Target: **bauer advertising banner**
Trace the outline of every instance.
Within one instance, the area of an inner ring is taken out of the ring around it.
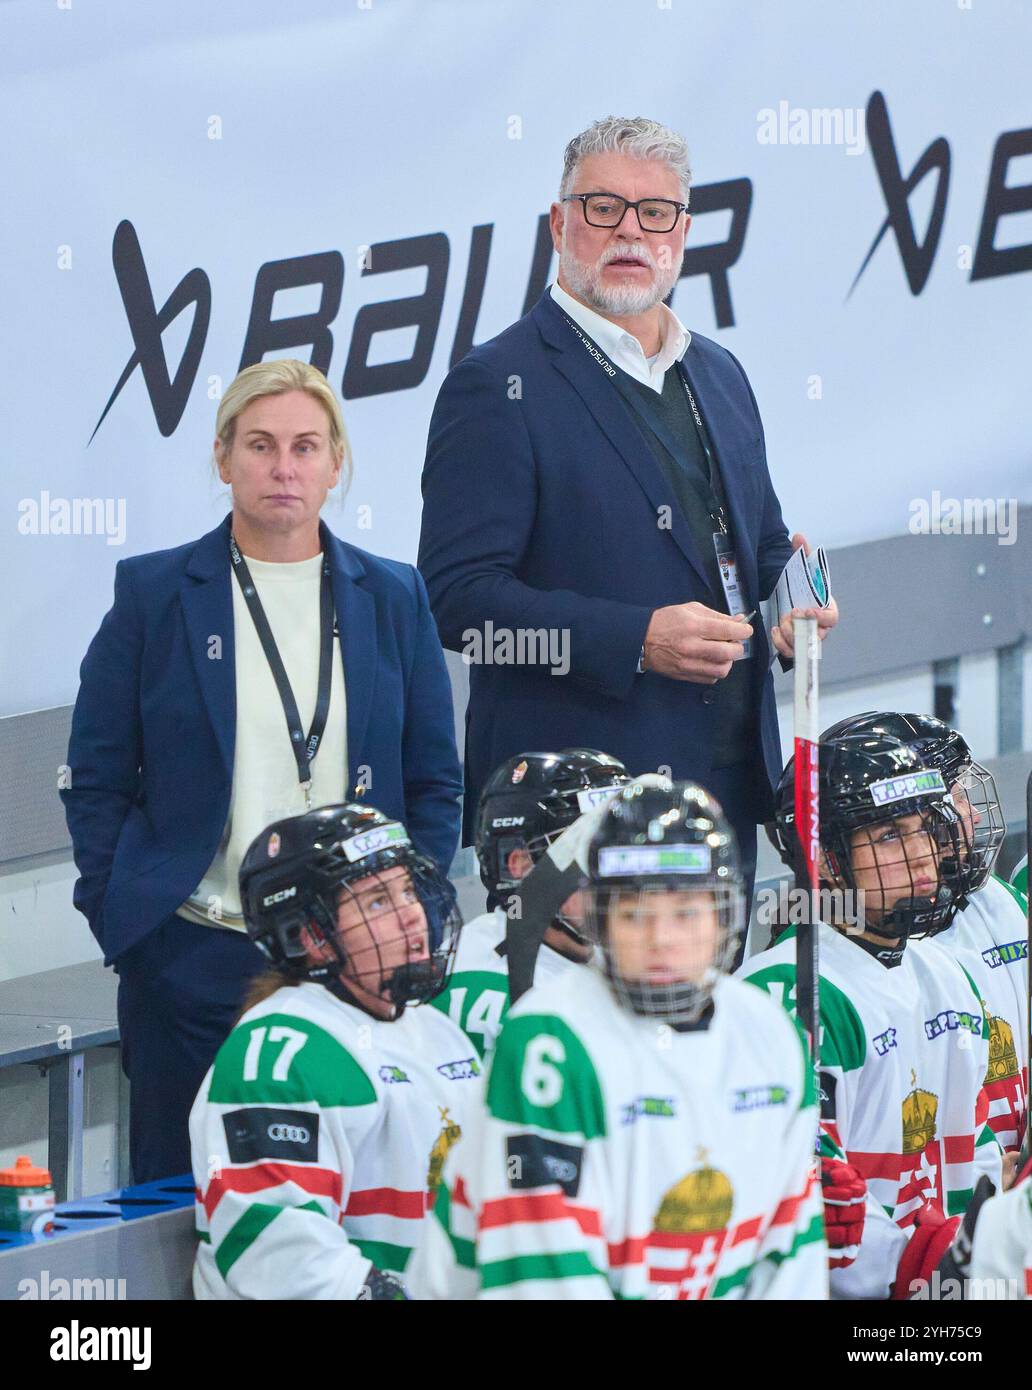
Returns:
[[[764,418],[770,467],[788,525],[827,547],[906,532],[916,504],[970,495],[1032,500],[1030,356],[1032,297],[1032,91],[1027,70],[1032,11],[1017,0],[783,0],[299,0],[290,6],[262,0],[9,0],[0,7],[6,459],[1,484],[4,674],[1,715],[73,700],[78,663],[110,600],[117,559],[183,542],[212,528],[228,508],[209,463],[217,398],[240,367],[272,355],[313,360],[341,395],[355,456],[354,484],[325,514],[341,537],[386,556],[414,561],[419,533],[421,467],[434,396],[452,363],[525,313],[551,281],[555,263],[546,225],[568,139],[604,114],[650,115],[686,135],[693,158],[692,227],[672,306],[689,327],[726,345],[747,369]]]

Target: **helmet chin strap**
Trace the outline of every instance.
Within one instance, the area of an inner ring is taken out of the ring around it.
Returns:
[[[592,947],[595,943],[588,937],[566,917],[558,914],[551,919],[550,925],[563,933],[579,946],[584,947]]]
[[[379,1000],[390,1007],[394,1011],[387,1016],[387,1021],[394,1021],[400,1017],[404,1011],[405,1005],[397,1003],[392,996],[391,991],[393,979],[387,983],[383,993],[358,986],[356,981],[350,981],[340,973],[323,982],[325,986],[337,997],[375,1018],[380,1016],[371,1013],[367,1001],[360,998],[356,991],[356,986],[361,989],[368,995]]]
[[[889,940],[898,938],[905,941],[914,936],[932,934],[943,927],[947,909],[953,905],[953,893],[943,884],[934,896],[916,896],[901,899],[895,903],[882,922],[876,925],[867,922],[865,929],[872,934]]]

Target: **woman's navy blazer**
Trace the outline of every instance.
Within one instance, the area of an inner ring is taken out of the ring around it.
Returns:
[[[79,877],[74,890],[74,905],[84,913],[110,964],[141,939],[192,894],[215,856],[226,822],[231,794],[236,719],[234,629],[228,517],[214,531],[186,545],[122,560],[116,568],[115,599],[83,659],[69,747],[67,785],[62,794]],[[320,522],[323,550],[329,554],[347,694],[347,788],[351,800],[359,782],[367,786],[363,801],[406,823],[415,846],[447,871],[458,842],[462,780],[455,745],[451,690],[442,650],[422,580],[414,567],[372,555],[338,539]]]

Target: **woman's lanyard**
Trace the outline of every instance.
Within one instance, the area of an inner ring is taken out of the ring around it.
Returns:
[[[336,632],[329,558],[324,552],[320,600],[320,649],[317,698],[311,726],[306,739],[288,677],[263,607],[244,557],[231,532],[229,544],[233,570],[252,618],[281,700],[298,772],[299,781],[304,791],[306,810],[311,809],[312,765],[325,731],[331,697],[333,639]]]

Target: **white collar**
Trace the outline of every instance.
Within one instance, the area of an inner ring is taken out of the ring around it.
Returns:
[[[660,389],[666,368],[683,357],[691,341],[691,334],[666,304],[660,304],[661,347],[651,367],[638,340],[619,325],[574,298],[555,281],[550,290],[553,300],[616,364],[634,376],[655,386],[657,377]]]

